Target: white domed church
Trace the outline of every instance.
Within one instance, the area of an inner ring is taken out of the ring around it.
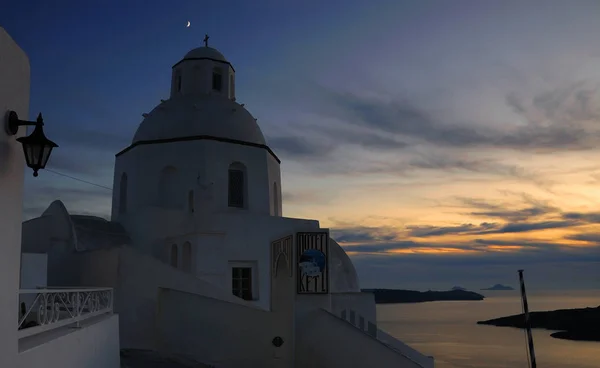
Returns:
[[[232,64],[218,51],[205,43],[204,47],[194,48],[172,67],[170,95],[144,117],[129,146],[116,154],[111,219],[70,214],[60,200],[55,200],[41,216],[23,223],[22,253],[47,253],[47,267],[37,286],[56,287],[67,285],[112,288],[114,292],[114,312],[119,315],[120,343],[121,349],[144,349],[179,354],[216,367],[433,367],[433,359],[425,356],[396,340],[377,328],[374,295],[360,291],[357,274],[349,257],[317,221],[284,217],[282,209],[281,161],[269,146],[256,120],[236,98],[236,73]]]

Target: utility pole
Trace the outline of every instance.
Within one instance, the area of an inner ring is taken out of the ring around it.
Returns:
[[[529,312],[526,294],[524,279],[523,274],[523,270],[518,270],[520,282],[520,287],[522,299],[522,303],[525,320],[525,325],[527,334],[528,344],[528,349],[530,361],[530,368],[537,368],[535,356],[533,339],[530,322],[529,316]]]

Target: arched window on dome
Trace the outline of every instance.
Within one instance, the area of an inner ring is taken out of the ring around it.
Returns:
[[[176,244],[172,244],[170,251],[170,265],[176,268],[178,267],[178,248]]]
[[[223,72],[221,68],[215,67],[214,69],[213,67],[212,80],[212,89],[219,92],[222,90],[223,78]]]
[[[126,173],[122,173],[120,180],[119,193],[119,213],[123,214],[127,212],[127,205],[128,197],[127,199],[128,183],[128,178]]]
[[[194,205],[194,190],[190,190],[188,193],[188,209],[190,213],[194,213],[195,210]]]
[[[181,92],[182,86],[182,77],[180,69],[175,72],[175,77],[174,79],[175,85],[174,87],[176,92],[179,93]]]
[[[279,216],[279,196],[277,182],[274,182],[273,185],[273,207],[274,207],[273,211],[273,215],[275,216]]]
[[[230,98],[235,100],[235,91],[234,76],[232,73],[230,76],[230,81],[229,92]]]
[[[192,268],[192,256],[191,243],[186,241],[183,245],[182,252],[182,267],[183,271],[187,272],[191,272]]]
[[[241,162],[236,162],[229,165],[228,178],[228,206],[238,208],[246,208],[247,204],[246,193],[247,195],[247,175],[246,168]]]

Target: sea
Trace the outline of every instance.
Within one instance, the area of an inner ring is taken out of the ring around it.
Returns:
[[[435,368],[494,368],[507,367],[514,368],[529,368],[525,330],[515,328],[477,325],[477,321],[522,313],[520,293],[516,291],[481,291],[486,298],[482,301],[447,301],[405,304],[386,304],[377,306],[379,328],[425,354],[435,357]],[[600,342],[569,341],[553,338],[549,335],[554,331],[534,328],[533,335],[537,365],[541,368],[600,368]],[[600,290],[586,291],[550,291],[528,292],[527,297],[530,311],[540,311],[573,308],[596,307],[600,305]]]

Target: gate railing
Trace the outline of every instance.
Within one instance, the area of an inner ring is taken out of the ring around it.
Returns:
[[[22,338],[65,326],[71,325],[78,328],[83,320],[104,314],[110,314],[113,310],[113,288],[45,288],[43,289],[20,289],[19,294],[19,302],[18,337]]]

